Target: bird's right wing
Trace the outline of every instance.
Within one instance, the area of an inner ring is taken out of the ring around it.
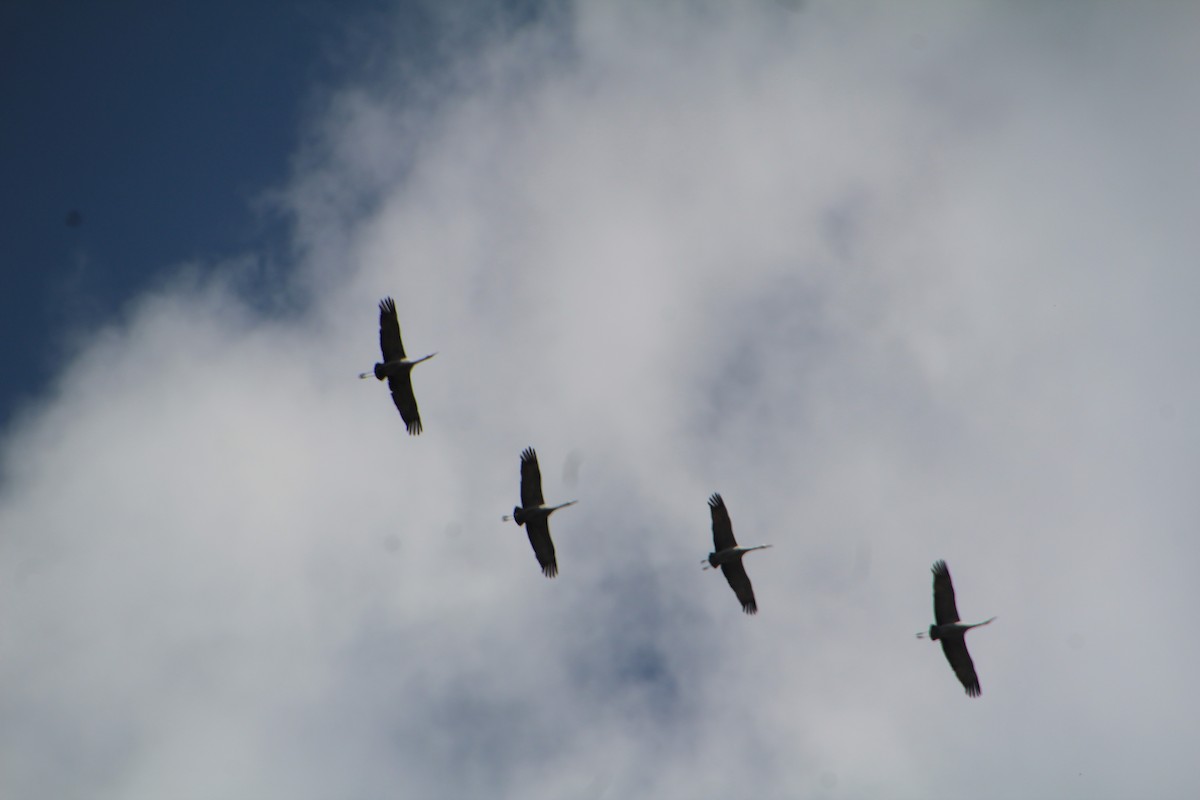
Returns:
[[[386,297],[380,303],[380,343],[384,363],[400,360],[405,357],[395,304],[391,297]]]
[[[400,413],[410,435],[419,435],[423,430],[418,408],[411,382],[411,373],[406,371],[402,374],[392,376],[388,378],[389,387],[395,404]]]
[[[731,521],[722,497],[718,493],[714,493],[708,500],[711,512],[714,543],[714,552],[720,552],[737,546],[732,529]]]
[[[542,571],[546,577],[552,578],[557,575],[557,568],[555,550],[550,535],[547,516],[525,521],[525,527],[529,540]]]
[[[970,656],[965,643],[965,639],[962,635],[942,638],[941,642],[943,651],[953,670],[969,696],[976,697],[981,694],[981,688]]]
[[[542,491],[540,470],[536,453],[532,447],[528,447],[521,453],[521,503],[523,508],[530,508],[539,506],[544,503]]]
[[[728,582],[741,604],[744,612],[748,614],[755,614],[757,610],[756,602],[751,584],[741,559],[737,559],[722,564],[721,568]]]
[[[956,608],[955,595],[953,586],[948,568],[944,561],[939,560],[932,566],[933,580],[933,599],[935,620],[936,624],[941,625],[958,622],[960,618]]]

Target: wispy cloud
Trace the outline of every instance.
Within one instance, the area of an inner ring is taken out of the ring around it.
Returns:
[[[1190,796],[1198,786],[1185,766],[1196,705],[1184,674],[1200,649],[1181,629],[1198,596],[1193,582],[1197,403],[1192,135],[1196,120],[1194,14],[1181,7],[1128,10],[1079,4],[1036,10],[985,2],[901,15],[884,4],[762,3],[730,11],[717,4],[584,4],[470,34],[487,47],[446,62],[434,103],[413,71],[380,69],[330,99],[279,198],[294,215],[300,314],[264,317],[223,272],[162,288],[79,351],[42,407],[6,434],[0,502],[0,795],[16,797],[1018,797]],[[911,637],[931,621],[929,563],[950,561],[964,618],[1000,617],[970,641],[985,693],[968,701],[938,650]],[[353,378],[376,360],[375,302],[395,296],[408,349],[441,354],[413,374],[426,434],[409,438],[383,387]],[[581,500],[552,519],[561,575],[542,579],[522,530],[499,520],[517,498],[519,451],[538,447],[548,500]],[[746,559],[762,613],[746,619],[723,580],[698,568],[711,542],[705,497],[721,490],[741,541],[776,545]]]

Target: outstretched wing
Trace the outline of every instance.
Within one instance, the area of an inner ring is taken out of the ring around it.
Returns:
[[[531,508],[540,506],[544,503],[542,491],[540,470],[536,453],[532,447],[528,447],[521,453],[521,504],[523,508]],[[553,562],[553,548],[550,544],[550,558]],[[548,525],[545,539],[549,543]]]
[[[406,370],[401,374],[388,377],[388,383],[394,402],[404,421],[410,435],[419,435],[423,430],[418,408],[411,382],[411,372]]]
[[[550,579],[557,575],[557,566],[554,546],[549,532],[548,517],[539,517],[525,521],[525,527],[533,550],[544,575]],[[536,470],[536,459],[534,463]]]
[[[941,642],[943,651],[953,670],[969,696],[976,697],[981,694],[981,689],[972,660],[967,649],[963,635],[942,638]]]
[[[937,625],[943,625],[958,622],[960,618],[956,606],[954,589],[948,567],[944,561],[939,560],[932,566],[933,580],[933,598],[935,621]],[[963,653],[970,670],[970,660],[964,646]]]
[[[714,543],[714,552],[720,552],[737,546],[732,529],[731,521],[724,502],[719,493],[714,493],[708,500],[711,512]],[[749,592],[749,584],[747,579],[746,585]],[[742,575],[745,579],[744,570]],[[753,599],[751,594],[751,604]]]
[[[386,297],[379,303],[380,313],[380,344],[384,363],[396,361],[405,358],[405,352],[402,342],[395,304],[391,297]]]
[[[737,559],[722,564],[721,568],[724,575],[737,597],[742,606],[744,612],[748,614],[755,614],[757,610],[756,602],[751,584],[741,559]]]

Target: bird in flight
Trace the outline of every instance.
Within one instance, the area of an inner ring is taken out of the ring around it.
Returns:
[[[928,633],[922,632],[917,634],[917,638],[927,637],[931,640],[940,640],[945,656],[968,695],[975,698],[981,694],[981,687],[965,642],[965,635],[968,630],[991,623],[996,617],[977,623],[962,623],[956,607],[955,594],[949,570],[945,562],[939,559],[932,565],[933,583],[933,599],[935,623],[929,627]]]
[[[374,377],[381,381],[387,379],[392,398],[404,421],[409,435],[419,435],[423,429],[411,381],[411,372],[414,366],[433,357],[436,352],[414,360],[406,358],[394,302],[390,296],[380,301],[380,343],[383,361],[375,364],[373,371],[362,373],[358,376],[362,379]]]
[[[733,533],[731,521],[726,506],[720,494],[715,493],[707,500],[711,511],[714,546],[714,552],[710,553],[707,559],[706,569],[719,567],[740,602],[745,613],[754,614],[758,611],[753,589],[742,562],[743,557],[747,552],[771,547],[771,545],[759,545],[748,547],[738,546]]]
[[[575,504],[574,500],[554,506],[545,505],[542,492],[541,475],[536,453],[532,447],[528,447],[521,453],[521,505],[513,508],[513,515],[502,517],[505,521],[512,520],[525,528],[531,545],[544,575],[550,578],[556,577],[558,571],[554,546],[550,536],[548,518],[554,511]]]

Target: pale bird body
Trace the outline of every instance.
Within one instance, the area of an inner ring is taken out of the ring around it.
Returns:
[[[716,568],[728,563],[739,561],[746,553],[756,550],[769,548],[773,545],[766,544],[746,547],[740,546],[731,548],[718,552],[714,552],[710,553],[707,559],[710,568]]]

